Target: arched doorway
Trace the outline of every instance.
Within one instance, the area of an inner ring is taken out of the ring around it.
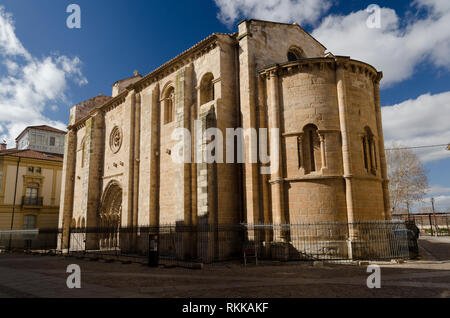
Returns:
[[[113,181],[108,184],[102,196],[102,203],[99,216],[100,232],[99,238],[100,240],[100,248],[104,250],[119,249],[119,229],[121,224],[122,204],[122,188],[118,182]]]

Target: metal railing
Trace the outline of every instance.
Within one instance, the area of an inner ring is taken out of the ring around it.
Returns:
[[[29,197],[23,196],[22,199],[22,206],[39,206],[39,207],[43,206],[43,197]]]
[[[428,236],[428,235],[435,236],[450,236],[450,213],[446,212],[437,212],[435,213],[421,213],[399,214],[394,214],[393,217],[395,220],[406,221],[414,222],[419,229],[421,235]]]
[[[10,240],[14,249],[37,250],[55,250],[68,240],[69,247],[66,252],[75,255],[146,262],[150,246],[157,246],[159,262],[163,264],[212,263],[243,259],[243,250],[255,254],[260,261],[308,261],[321,260],[332,261],[408,259],[417,245],[405,222],[390,222],[331,223],[309,224],[253,224],[219,225],[203,224],[194,226],[172,225],[163,225],[156,227],[145,226],[125,228],[114,227],[80,228],[72,228],[69,233],[64,233],[60,230],[41,230],[30,233],[22,231],[0,231],[0,249],[6,249]],[[149,242],[151,237],[156,238],[156,242]]]

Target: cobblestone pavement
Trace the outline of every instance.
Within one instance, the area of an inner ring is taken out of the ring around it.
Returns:
[[[450,238],[439,238],[429,237],[420,240],[422,259],[417,261],[410,261],[403,264],[378,263],[381,267],[381,289],[369,289],[366,285],[368,274],[365,266],[327,264],[323,266],[314,266],[307,264],[273,265],[251,266],[245,267],[237,263],[207,266],[202,270],[196,270],[180,268],[158,268],[154,269],[138,264],[107,263],[60,256],[0,255],[0,297],[50,297],[63,298],[82,297],[95,298],[114,297],[248,297],[268,298],[273,297],[443,297],[450,298]],[[67,274],[66,269],[69,264],[78,264],[81,268],[81,289],[68,289],[66,285]]]

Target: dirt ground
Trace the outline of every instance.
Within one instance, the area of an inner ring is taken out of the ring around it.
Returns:
[[[61,298],[84,297],[92,298],[127,297],[186,298],[306,298],[377,297],[429,297],[450,298],[450,237],[438,238],[429,237],[420,240],[421,259],[400,264],[388,263],[375,263],[381,266],[381,289],[371,289],[367,288],[367,266],[327,264],[269,264],[244,266],[239,263],[230,263],[210,266],[206,266],[201,270],[181,268],[150,268],[141,264],[123,264],[119,262],[108,263],[71,257],[53,256],[40,256],[13,254],[0,254],[0,298],[11,297],[17,298],[52,297]],[[65,281],[69,275],[66,271],[69,264],[78,264],[81,269],[81,289],[68,289]]]

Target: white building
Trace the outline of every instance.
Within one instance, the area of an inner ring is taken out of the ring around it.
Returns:
[[[30,126],[25,129],[16,139],[16,146],[18,150],[23,150],[28,149],[42,152],[58,154],[64,154],[64,139],[66,132],[46,125],[40,126]]]

